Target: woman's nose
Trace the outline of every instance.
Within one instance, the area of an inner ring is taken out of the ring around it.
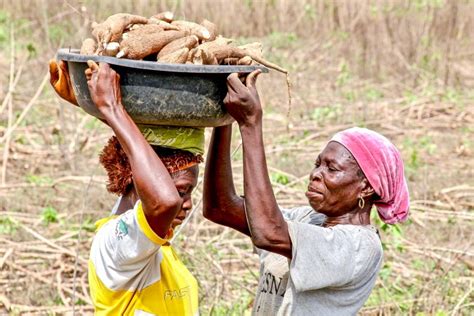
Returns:
[[[321,172],[320,168],[314,168],[311,172],[309,177],[310,179],[310,181],[321,180]]]
[[[191,197],[187,197],[187,199],[186,197],[183,203],[182,208],[182,209],[187,211],[192,209],[192,201]]]

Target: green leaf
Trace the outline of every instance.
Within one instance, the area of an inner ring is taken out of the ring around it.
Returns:
[[[54,222],[54,223],[58,222],[58,213],[56,209],[50,206],[44,208],[41,215],[43,223],[44,223],[47,225]]]

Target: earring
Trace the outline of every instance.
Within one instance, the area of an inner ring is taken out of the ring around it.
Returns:
[[[365,205],[365,200],[360,196],[359,195],[358,201],[358,205],[360,209],[363,209]]]

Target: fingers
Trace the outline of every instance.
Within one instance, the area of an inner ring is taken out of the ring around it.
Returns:
[[[88,67],[85,71],[86,80],[88,81],[91,80],[92,76],[92,70],[89,68]]]
[[[233,91],[237,93],[242,92],[244,87],[245,87],[242,83],[239,78],[239,75],[236,73],[231,73],[227,78],[227,83],[228,89]]]
[[[59,72],[57,63],[55,59],[51,59],[49,63],[50,81],[53,86],[59,79]]]
[[[108,63],[104,62],[100,62],[99,65],[100,67],[106,69],[110,68],[110,65]]]
[[[249,87],[255,87],[258,76],[262,73],[261,69],[257,69],[248,75],[246,79],[246,86]]]
[[[68,67],[68,66],[67,62],[66,62],[62,60],[60,60],[58,65],[62,72],[62,76],[63,75],[69,76]]]
[[[246,78],[248,74],[244,73],[239,73],[238,78],[239,76],[239,80],[245,85]]]
[[[92,72],[97,71],[99,70],[99,66],[96,62],[92,60],[88,60],[87,63],[87,64],[91,70]]]
[[[230,102],[230,93],[228,92],[225,97],[223,101],[223,103],[227,106]]]

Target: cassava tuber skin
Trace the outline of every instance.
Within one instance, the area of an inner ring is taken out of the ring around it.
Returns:
[[[180,30],[178,26],[172,24],[162,20],[156,19],[152,17],[153,18],[150,18],[148,23],[151,24],[159,25],[163,30]]]
[[[80,54],[85,55],[94,55],[96,52],[97,48],[97,44],[95,40],[91,38],[88,38],[84,40],[81,47]]]
[[[144,24],[148,23],[148,19],[141,16],[122,13],[118,13],[111,16],[106,19],[103,23],[97,24],[93,26],[92,34],[94,35],[97,40],[97,42],[101,44],[105,47],[106,43],[119,41],[125,29],[131,24]]]
[[[250,56],[247,56],[240,58],[237,63],[237,65],[252,65],[253,61],[253,60]]]
[[[160,32],[164,31],[162,30],[164,29],[160,26],[155,24],[144,24],[139,27],[136,27],[122,34],[122,41],[126,39],[131,36],[142,36],[145,34],[152,34]]]
[[[178,20],[180,21],[173,21],[172,24],[176,26],[181,30],[184,31],[189,34],[195,35],[201,40],[209,40],[209,39],[211,35],[209,31],[203,26],[194,22],[184,21]]]
[[[182,31],[174,31],[174,30],[149,33],[139,33],[143,29],[141,28],[137,30],[129,32],[128,36],[120,44],[121,49],[116,57],[118,58],[125,57],[131,59],[142,59],[147,56],[158,52],[165,46],[172,41],[182,37],[186,34]],[[133,35],[132,32],[136,32]]]
[[[193,35],[191,35],[173,41],[168,44],[164,47],[162,48],[158,54],[158,58],[169,54],[180,49],[185,48],[191,49],[196,46],[199,40],[197,36]]]
[[[226,47],[226,45],[230,44],[232,40],[219,36],[217,36],[215,40],[211,41],[205,42],[201,44],[195,48],[191,50],[188,56],[188,60],[191,61],[196,64],[202,64],[202,55],[198,56],[195,60],[194,56],[198,50],[202,50],[207,52],[211,50],[212,48],[217,47]],[[219,63],[219,60],[216,61]]]
[[[225,65],[237,65],[240,59],[235,57],[227,57],[229,58],[224,58],[221,62],[220,64]]]
[[[198,52],[200,52],[202,60],[203,60],[203,64],[213,65],[217,65],[218,63],[218,61],[214,54],[212,52],[205,50],[199,50],[198,48]]]
[[[196,47],[191,49],[190,50],[188,54],[187,62],[191,63],[192,65],[193,61],[192,62],[195,52],[196,54],[197,49]]]
[[[240,48],[231,46],[215,46],[210,48],[209,47],[209,51],[214,54],[218,61],[222,61],[226,58],[231,57],[242,58],[248,55],[255,61],[267,67],[281,72],[286,74],[289,72],[283,68],[264,59],[254,55]]]
[[[165,22],[170,23],[173,21],[174,16],[173,12],[167,11],[163,11],[165,12],[162,12],[152,16],[151,18],[153,19],[165,21]]]
[[[142,35],[145,34],[149,34],[158,33],[164,31],[163,27],[160,26],[156,24],[145,24],[138,28],[133,29],[128,32],[124,33],[124,35],[127,34],[127,36],[136,36],[140,34]]]
[[[197,48],[197,49],[194,53],[192,60],[193,64],[204,65],[216,65],[218,64],[218,60],[216,58],[213,53],[206,49]]]
[[[203,26],[209,31],[210,35],[209,39],[207,39],[207,41],[211,41],[215,40],[217,35],[218,35],[217,30],[217,26],[213,23],[206,19],[205,19],[199,24]]]
[[[187,60],[188,55],[189,51],[189,48],[185,47],[180,49],[179,49],[169,54],[162,56],[158,58],[158,62],[167,63],[177,63],[182,64],[186,62]]]
[[[221,64],[226,65],[251,65],[253,64],[253,60],[250,56],[246,56],[241,58],[233,57],[224,58]]]
[[[199,48],[204,49],[208,49],[207,50],[214,48],[212,47],[220,47],[224,46],[224,47],[232,43],[232,40],[219,36],[214,39],[216,40],[204,42],[197,47]]]
[[[254,42],[252,43],[251,43],[239,46],[238,47],[243,50],[248,52],[254,56],[256,56],[260,58],[263,58],[263,48],[261,43],[259,42]]]
[[[131,24],[127,29],[127,31],[135,30],[141,27],[143,24]]]
[[[111,56],[115,57],[119,51],[120,50],[120,46],[118,42],[112,42],[108,43],[102,55]]]
[[[93,28],[93,34],[96,38],[98,43],[91,39],[84,41],[81,54],[101,54],[120,58],[124,57],[131,59],[156,58],[158,62],[175,63],[190,63],[204,65],[226,64],[231,65],[250,65],[258,63],[281,72],[288,74],[287,70],[264,59],[262,52],[262,43],[256,42],[240,46],[232,45],[232,39],[225,38],[218,34],[216,25],[208,20],[202,20],[200,24],[183,20],[173,21],[173,12],[165,11],[153,16],[148,19],[135,15],[121,13],[113,15],[100,24],[94,23]]]

